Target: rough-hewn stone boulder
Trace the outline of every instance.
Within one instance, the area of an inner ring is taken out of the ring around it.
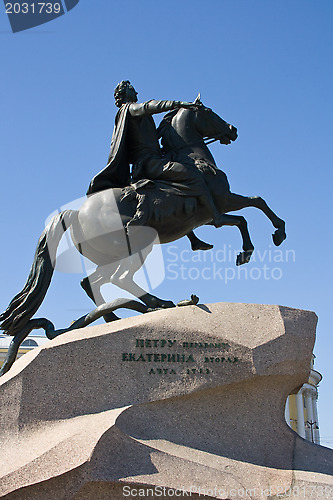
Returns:
[[[69,332],[19,359],[0,382],[1,400],[0,424],[1,462],[0,498],[46,500],[122,499],[155,487],[149,498],[170,497],[173,490],[191,491],[193,500],[199,497],[264,499],[284,492],[292,496],[299,489],[301,498],[331,498],[333,490],[333,451],[305,441],[289,428],[284,419],[284,408],[287,395],[307,381],[315,336],[316,318],[314,313],[279,306],[221,303],[163,310],[107,324]]]

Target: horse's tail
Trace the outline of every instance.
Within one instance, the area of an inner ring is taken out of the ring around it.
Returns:
[[[39,238],[32,266],[24,288],[13,298],[5,312],[0,315],[0,328],[6,334],[14,336],[20,332],[39,308],[45,296],[51,281],[55,265],[57,248],[64,233],[72,224],[77,216],[77,211],[71,210],[66,210],[54,216]]]

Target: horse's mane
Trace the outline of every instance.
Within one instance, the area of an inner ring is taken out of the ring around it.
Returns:
[[[173,118],[177,113],[180,109],[176,109],[166,113],[157,129],[158,137],[159,138],[161,138],[162,148],[166,149],[170,148],[170,135],[172,131],[171,123]]]
[[[159,126],[157,129],[158,133],[158,137],[162,137],[163,131],[164,133],[164,128],[168,128],[171,126],[171,122],[173,118],[177,113],[180,110],[177,108],[166,113],[162,120],[161,121]]]

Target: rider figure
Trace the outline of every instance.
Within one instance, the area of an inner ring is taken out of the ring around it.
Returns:
[[[188,195],[197,197],[201,203],[209,209],[214,224],[218,225],[220,216],[201,173],[196,169],[188,168],[183,164],[169,160],[163,157],[158,140],[158,135],[152,115],[180,108],[189,108],[196,107],[195,103],[176,101],[151,100],[143,103],[137,103],[137,93],[129,81],[122,81],[115,89],[115,103],[119,110],[116,115],[115,126],[112,138],[110,152],[107,166],[98,174],[94,177],[89,187],[87,194],[91,194],[109,188],[127,186],[131,181],[130,169],[129,165],[132,164],[132,178],[134,182],[143,179],[166,181],[184,185],[185,190],[189,190]],[[192,249],[208,249],[212,246],[198,240],[193,232],[188,235],[192,245]]]

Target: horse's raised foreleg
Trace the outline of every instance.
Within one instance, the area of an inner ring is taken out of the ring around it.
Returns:
[[[191,248],[193,251],[200,250],[209,250],[213,248],[213,244],[209,244],[201,240],[197,237],[193,231],[192,231],[186,235],[190,241],[191,243]]]
[[[240,210],[247,207],[254,207],[259,209],[269,218],[273,225],[276,229],[275,233],[272,235],[274,244],[278,247],[286,238],[285,225],[285,221],[280,218],[272,211],[263,198],[259,197],[260,196],[247,197],[232,193],[231,192],[226,201],[227,212]]]
[[[223,225],[232,226],[237,226],[241,233],[243,241],[243,251],[237,255],[236,264],[238,266],[249,262],[254,249],[247,226],[247,222],[245,218],[241,216],[228,215],[224,214],[222,217]]]

